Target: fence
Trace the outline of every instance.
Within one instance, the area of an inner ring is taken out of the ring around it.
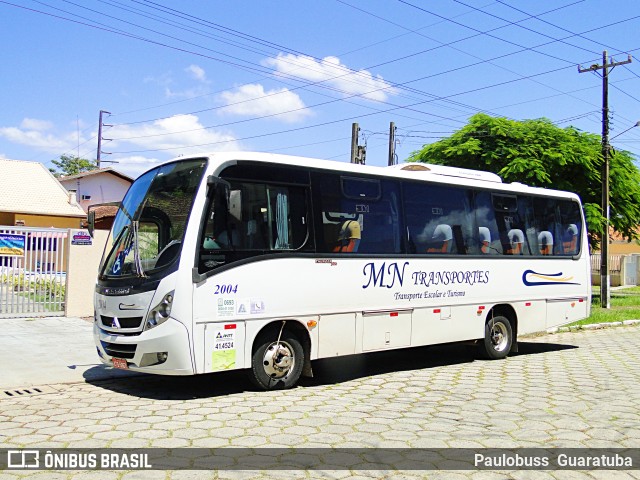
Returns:
[[[65,267],[66,263],[68,230],[56,229],[40,229],[21,227],[0,227],[0,316],[18,316],[26,313],[34,315],[54,316],[64,314],[66,274]]]
[[[639,254],[622,254],[618,255],[609,255],[609,270],[611,286],[634,285],[638,285],[639,271],[640,267]],[[600,285],[600,272],[601,254],[591,254],[592,285]]]
[[[99,261],[109,232],[97,230],[93,239],[83,230],[49,228],[45,229],[22,227],[0,226],[0,317],[43,316],[91,316],[93,312],[93,294]]]

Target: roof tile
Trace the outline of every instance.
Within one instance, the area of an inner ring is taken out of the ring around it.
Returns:
[[[86,215],[80,206],[70,204],[68,194],[66,190],[43,164],[36,162],[0,159],[0,204],[0,212],[11,212],[29,214],[78,217],[85,217]]]

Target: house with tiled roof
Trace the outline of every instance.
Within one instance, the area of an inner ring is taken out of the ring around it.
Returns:
[[[66,190],[43,164],[36,162],[0,159],[0,225],[38,227],[79,228],[82,220],[86,219],[86,214],[76,201],[75,196],[70,196]]]
[[[132,178],[115,170],[111,167],[96,169],[69,176],[59,177],[58,179],[63,186],[70,192],[75,192],[78,203],[86,213],[91,205],[95,205],[121,201],[130,186],[134,182]]]

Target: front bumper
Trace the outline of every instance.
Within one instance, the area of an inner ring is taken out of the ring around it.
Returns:
[[[169,320],[150,330],[144,331],[138,335],[120,335],[105,331],[100,328],[98,323],[94,323],[93,334],[99,357],[104,364],[113,366],[113,358],[121,358],[126,360],[128,369],[139,372],[168,375],[190,375],[194,374],[189,336],[186,327],[171,317]],[[166,361],[159,363],[158,358],[158,354],[167,353]]]

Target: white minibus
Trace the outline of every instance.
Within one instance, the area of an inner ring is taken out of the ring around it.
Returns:
[[[411,347],[456,342],[475,342],[484,358],[500,359],[517,350],[517,336],[541,331],[587,317],[590,312],[591,281],[586,225],[577,194],[505,183],[496,174],[420,163],[378,167],[272,154],[237,152],[179,158],[152,169],[135,180],[118,209],[99,270],[95,294],[94,339],[103,363],[118,368],[165,375],[188,375],[247,368],[254,383],[263,390],[292,387],[302,375],[311,375],[313,360],[400,348],[411,356]]]

